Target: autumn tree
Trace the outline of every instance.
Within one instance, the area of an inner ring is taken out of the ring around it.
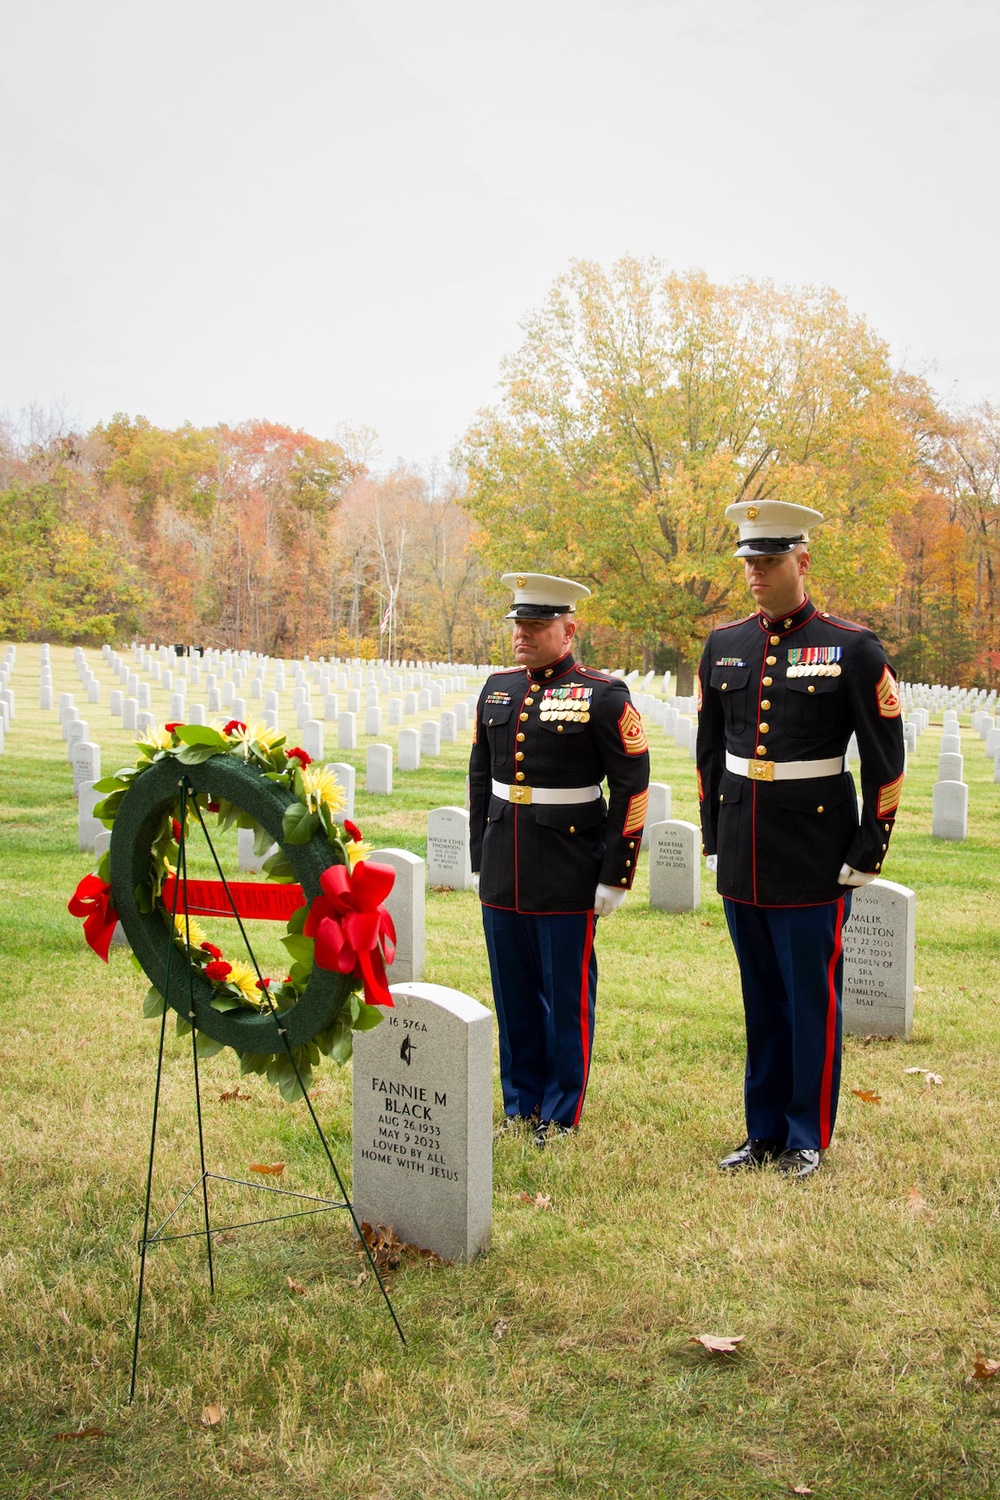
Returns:
[[[481,553],[496,569],[518,562],[580,578],[596,589],[587,617],[642,641],[647,661],[662,646],[679,661],[691,661],[712,622],[747,608],[724,509],[732,501],[774,497],[820,508],[827,519],[812,548],[826,604],[860,614],[891,594],[899,573],[891,519],[917,495],[912,438],[895,399],[887,348],[832,290],[790,291],[751,281],[715,286],[703,274],[672,275],[657,263],[624,259],[608,271],[591,262],[575,262],[524,326],[524,343],[504,364],[501,404],[481,414],[462,447],[469,478],[467,505],[479,529]]]

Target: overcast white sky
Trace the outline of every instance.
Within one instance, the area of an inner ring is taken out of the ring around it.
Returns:
[[[897,360],[926,374],[942,394],[967,402],[1000,397],[1000,304],[996,294],[1000,132],[1000,6],[985,0],[551,0],[284,0],[283,6],[254,0],[5,0],[0,30],[0,286],[0,412],[56,403],[87,426],[121,409],[165,426],[267,417],[329,438],[346,421],[378,429],[382,462],[444,460],[478,408],[494,399],[501,358],[520,343],[519,324],[574,257],[656,256],[674,269],[704,268],[712,278],[770,277],[784,284],[832,284],[890,343]]]

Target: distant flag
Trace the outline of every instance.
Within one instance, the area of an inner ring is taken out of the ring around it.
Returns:
[[[380,624],[380,634],[384,633],[388,627],[390,622],[392,610],[391,599],[387,606],[383,617]]]

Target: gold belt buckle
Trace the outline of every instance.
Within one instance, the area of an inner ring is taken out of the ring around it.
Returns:
[[[530,804],[532,800],[532,788],[525,786],[511,785],[509,789],[509,802],[525,805]]]
[[[748,777],[753,780],[770,782],[774,781],[775,769],[775,763],[767,760],[752,760],[748,761]]]

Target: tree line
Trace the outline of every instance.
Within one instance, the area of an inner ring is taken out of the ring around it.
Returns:
[[[971,410],[949,409],[920,377],[893,368],[885,342],[831,290],[777,288],[768,282],[713,283],[701,273],[675,274],[654,261],[623,260],[611,268],[575,261],[524,325],[521,345],[503,364],[498,403],[480,412],[441,474],[402,466],[380,473],[372,461],[374,433],[345,431],[335,442],[268,421],[168,430],[120,413],[83,434],[35,413],[0,426],[0,636],[88,642],[140,636],[269,652],[502,661],[506,635],[498,573],[523,566],[574,576],[591,585],[583,652],[592,663],[669,668],[685,680],[710,627],[749,608],[724,506],[739,499],[784,498],[815,506],[828,518],[813,534],[814,598],[824,607],[871,624],[882,636],[907,679],[994,685],[1000,680],[1000,412],[987,402]]]

